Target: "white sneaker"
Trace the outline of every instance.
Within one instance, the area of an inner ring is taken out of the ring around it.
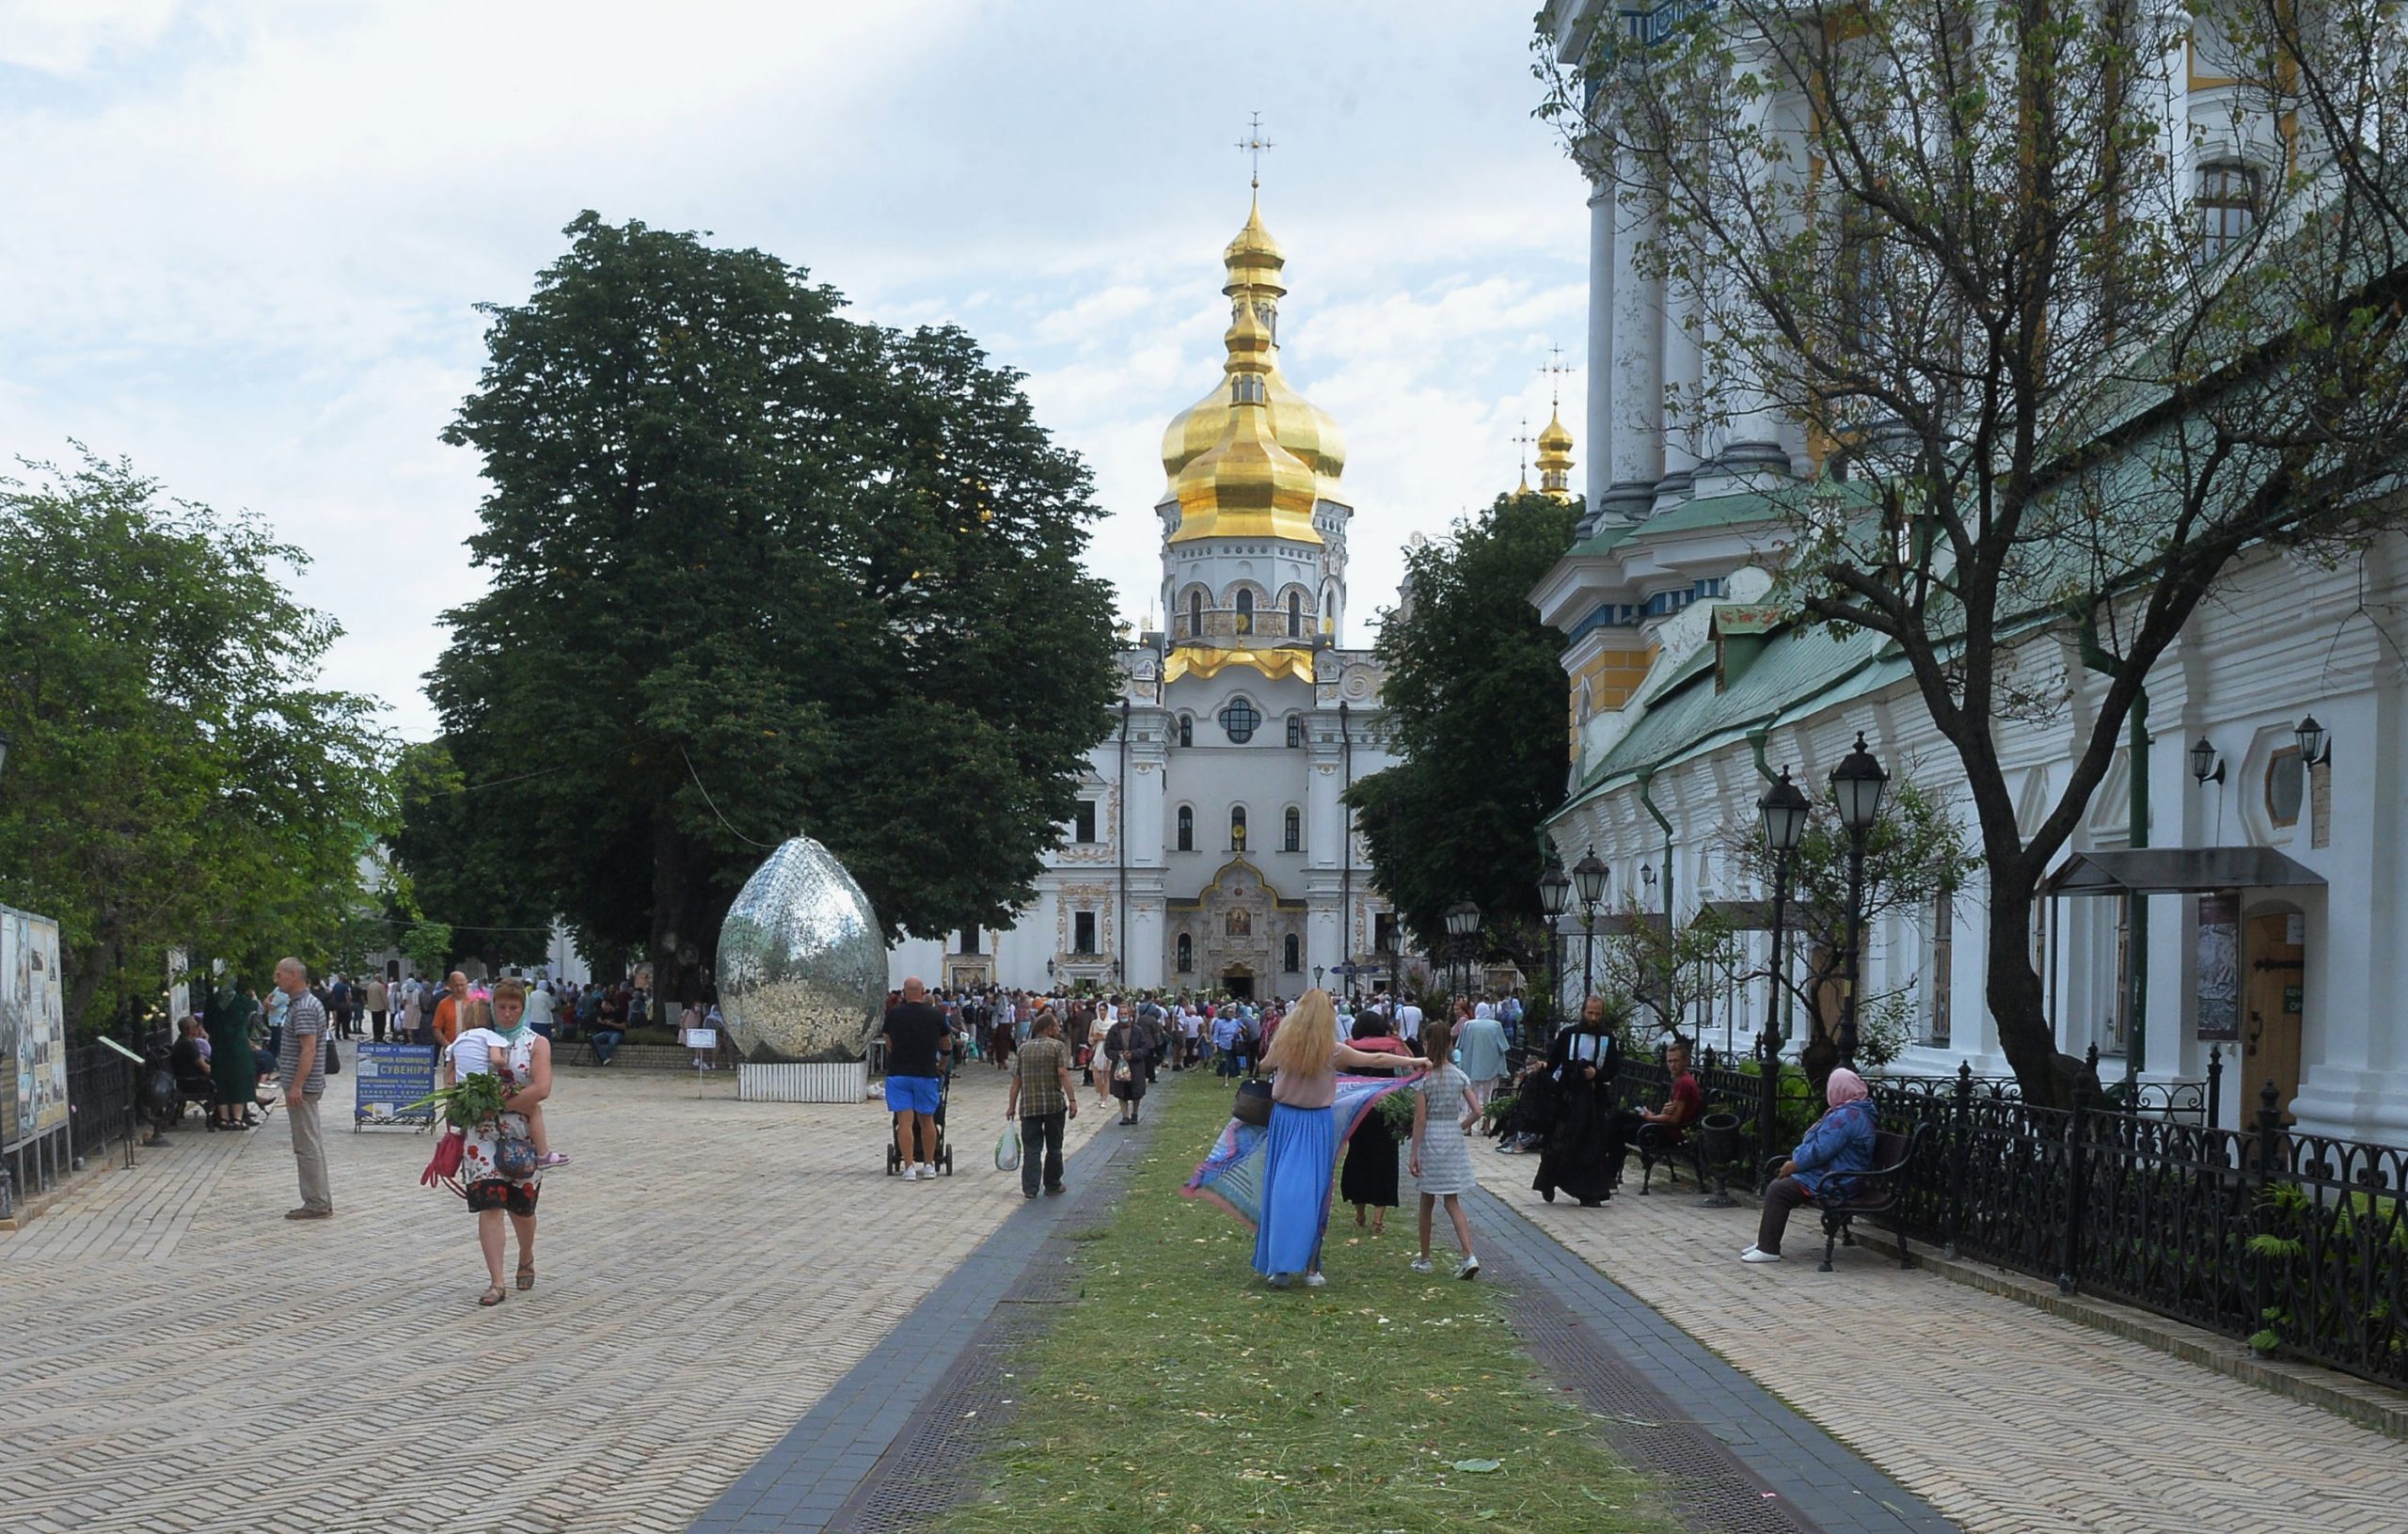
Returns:
[[[920,1169],[919,1176],[921,1180],[933,1181],[937,1179],[939,1176],[938,1169],[931,1163],[923,1163]]]
[[[1325,1283],[1325,1277],[1319,1272],[1312,1272],[1306,1274],[1304,1280],[1305,1286],[1311,1289],[1318,1289],[1323,1287]]]
[[[1481,1270],[1481,1265],[1476,1256],[1466,1255],[1455,1273],[1456,1278],[1465,1280],[1476,1278]]]
[[[920,1175],[917,1165],[913,1163],[905,1163],[899,1176],[903,1181],[916,1181]]]
[[[1268,1280],[1270,1287],[1278,1289],[1284,1289],[1290,1287],[1291,1281],[1291,1275],[1286,1273],[1276,1273],[1270,1276]]]
[[[1424,1256],[1412,1260],[1409,1266],[1415,1273],[1427,1274],[1434,1272],[1434,1264],[1431,1258]]]
[[[1751,1244],[1740,1257],[1739,1260],[1745,1263],[1755,1264],[1779,1262],[1782,1260],[1782,1254],[1766,1252]]]

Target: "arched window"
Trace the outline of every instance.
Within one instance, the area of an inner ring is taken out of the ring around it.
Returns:
[[[1299,938],[1293,934],[1285,936],[1283,947],[1283,968],[1286,973],[1296,973],[1301,972],[1301,946]]]
[[[1203,593],[1199,590],[1194,590],[1189,593],[1188,607],[1188,638],[1198,639],[1203,638],[1205,611]]]
[[[1286,809],[1284,819],[1284,851],[1296,852],[1301,850],[1301,820],[1300,810],[1293,805]]]
[[[1231,850],[1244,851],[1247,825],[1244,806],[1232,806],[1229,822]]]
[[[1251,592],[1241,590],[1235,595],[1236,631],[1239,635],[1251,634],[1254,610],[1254,597]]]
[[[2210,263],[2245,242],[2258,222],[2259,207],[2258,178],[2254,168],[2237,160],[2210,164],[2200,167],[2196,202],[2201,257]]]
[[[1288,748],[1302,748],[1307,744],[1305,720],[1300,714],[1291,714],[1286,720],[1286,737]]]
[[[1182,804],[1177,810],[1176,849],[1182,852],[1194,850],[1194,812],[1192,806]]]
[[[1193,941],[1190,935],[1182,933],[1178,936],[1176,946],[1176,970],[1180,973],[1191,973],[1194,967],[1193,957]]]
[[[1246,698],[1242,695],[1230,699],[1217,716],[1231,743],[1243,745],[1248,742],[1262,721],[1262,716]]]
[[[1193,746],[1193,720],[1191,716],[1183,715],[1179,719],[1178,733],[1178,745],[1182,748],[1189,748]]]

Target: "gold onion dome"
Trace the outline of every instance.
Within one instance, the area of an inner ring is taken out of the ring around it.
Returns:
[[[1537,438],[1538,451],[1536,463],[1541,474],[1541,493],[1567,499],[1570,496],[1569,474],[1574,463],[1571,453],[1574,442],[1573,435],[1560,420],[1560,405]]]
[[[1273,435],[1280,446],[1314,470],[1319,497],[1335,500],[1347,456],[1343,437],[1334,419],[1301,397],[1287,382],[1277,367],[1275,329],[1263,372]],[[1258,198],[1245,225],[1224,251],[1228,280],[1222,292],[1232,299],[1232,309],[1253,309],[1267,330],[1275,324],[1276,300],[1288,292],[1280,280],[1285,256],[1260,222]],[[1162,457],[1172,495],[1185,467],[1218,442],[1232,405],[1230,375],[1226,373],[1213,389],[1171,421],[1163,439]]]
[[[1216,440],[1178,470],[1171,486],[1180,508],[1179,527],[1168,541],[1180,543],[1213,537],[1269,537],[1309,543],[1322,541],[1312,522],[1320,481],[1313,468],[1279,442],[1274,431],[1267,384],[1272,348],[1271,332],[1252,304],[1241,304],[1226,337],[1225,382],[1230,402]]]

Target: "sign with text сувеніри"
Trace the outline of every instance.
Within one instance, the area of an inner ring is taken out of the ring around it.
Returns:
[[[371,1124],[432,1125],[435,1114],[430,1107],[405,1113],[402,1110],[430,1095],[435,1089],[438,1050],[435,1046],[364,1042],[356,1045],[352,1070],[355,1086],[355,1129]]]
[[[65,1127],[69,1117],[67,1052],[58,925],[50,919],[0,906],[0,1057],[8,1060],[14,1081],[0,1083],[0,1090],[11,1093],[15,1114],[11,1145],[27,1143]]]

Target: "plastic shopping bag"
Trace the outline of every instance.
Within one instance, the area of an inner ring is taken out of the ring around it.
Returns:
[[[1022,1147],[1020,1134],[1016,1127],[1006,1129],[999,1137],[996,1147],[994,1160],[997,1171],[1006,1172],[1019,1170],[1022,1160]]]

